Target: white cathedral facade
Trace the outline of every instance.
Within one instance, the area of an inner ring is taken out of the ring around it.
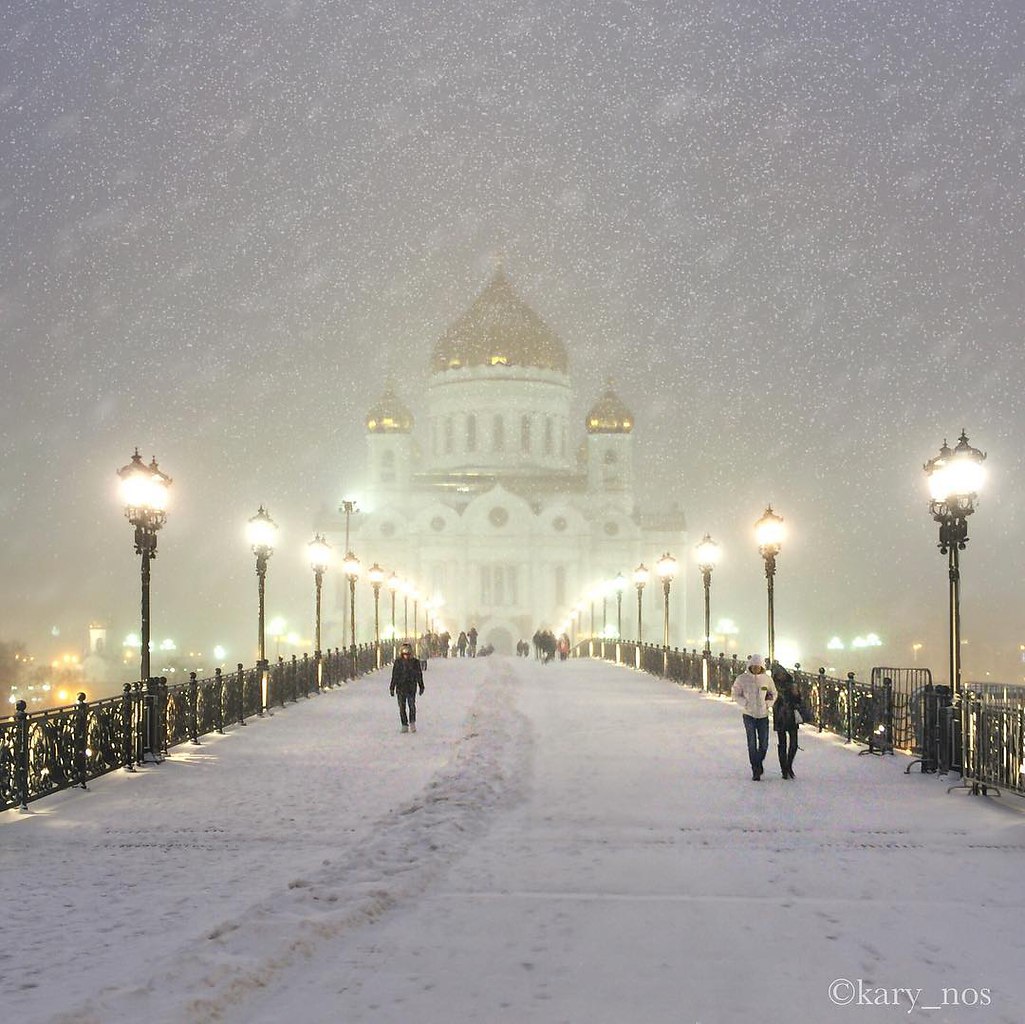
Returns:
[[[686,526],[681,512],[662,513],[654,523],[641,516],[634,493],[634,417],[609,387],[579,425],[572,419],[569,356],[561,340],[517,293],[501,267],[470,307],[436,342],[415,413],[390,386],[366,416],[367,458],[365,484],[356,514],[350,516],[350,547],[362,564],[356,599],[357,643],[373,639],[373,592],[365,576],[373,563],[413,584],[419,592],[417,629],[425,629],[427,598],[439,602],[431,620],[453,634],[476,625],[480,642],[507,654],[539,628],[558,630],[582,602],[573,633],[579,638],[591,633],[591,605],[596,604],[596,631],[612,635],[618,623],[617,596],[591,597],[599,585],[621,575],[628,585],[622,596],[622,634],[631,640],[637,633],[637,596],[632,573],[641,562],[653,573],[642,593],[644,640],[662,643],[663,587],[653,568],[665,551],[677,557],[681,569],[671,592],[670,645],[683,646]],[[348,585],[340,582],[327,617],[348,630]],[[413,632],[412,605],[398,592],[396,630]],[[385,636],[391,625],[391,593],[387,584],[380,588],[380,627]],[[336,551],[345,551],[344,522],[337,521],[329,538]]]

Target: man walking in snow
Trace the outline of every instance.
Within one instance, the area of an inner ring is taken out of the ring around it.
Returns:
[[[768,748],[769,730],[769,709],[777,696],[771,678],[765,672],[764,659],[759,655],[753,655],[748,658],[746,670],[736,678],[732,688],[732,697],[742,710],[753,780],[760,781],[763,773],[763,763]]]
[[[416,732],[416,700],[417,692],[422,695],[424,691],[423,676],[419,660],[413,657],[413,650],[411,644],[403,643],[400,649],[399,658],[394,662],[390,686],[390,692],[393,697],[397,696],[401,726],[401,732]]]

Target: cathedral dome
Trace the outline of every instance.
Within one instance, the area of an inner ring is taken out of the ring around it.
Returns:
[[[385,390],[378,402],[369,410],[366,416],[366,428],[369,433],[410,433],[413,425],[413,417],[410,411],[395,394],[393,388],[389,385]]]
[[[566,373],[568,369],[567,353],[560,339],[534,310],[529,307],[514,291],[500,266],[492,279],[468,310],[439,338],[432,355],[430,369],[435,373],[458,368],[502,365],[538,368]]]
[[[586,416],[586,429],[589,434],[629,433],[633,430],[634,416],[613,390],[610,382],[604,394],[596,402]]]

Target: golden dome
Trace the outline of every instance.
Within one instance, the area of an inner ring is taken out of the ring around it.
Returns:
[[[366,418],[366,428],[369,433],[410,433],[413,425],[413,417],[411,412],[396,395],[391,385],[388,385],[378,402],[368,411]]]
[[[561,341],[536,312],[529,307],[514,291],[500,266],[490,282],[466,313],[455,322],[436,343],[431,360],[431,370],[435,373],[462,367],[505,365],[522,366],[568,372],[568,360],[566,351]]]
[[[588,413],[586,419],[586,429],[588,433],[628,433],[632,432],[634,417],[630,411],[615,393],[610,382],[604,394],[597,401]]]

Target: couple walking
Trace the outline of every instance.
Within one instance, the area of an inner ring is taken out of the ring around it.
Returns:
[[[760,781],[764,771],[764,760],[768,747],[769,725],[769,708],[773,713],[773,725],[778,737],[778,756],[783,779],[795,779],[793,764],[798,747],[798,729],[804,719],[800,691],[792,675],[779,662],[774,665],[770,674],[766,674],[764,658],[753,654],[748,660],[745,672],[738,676],[732,687],[732,696],[742,710],[753,781]]]

